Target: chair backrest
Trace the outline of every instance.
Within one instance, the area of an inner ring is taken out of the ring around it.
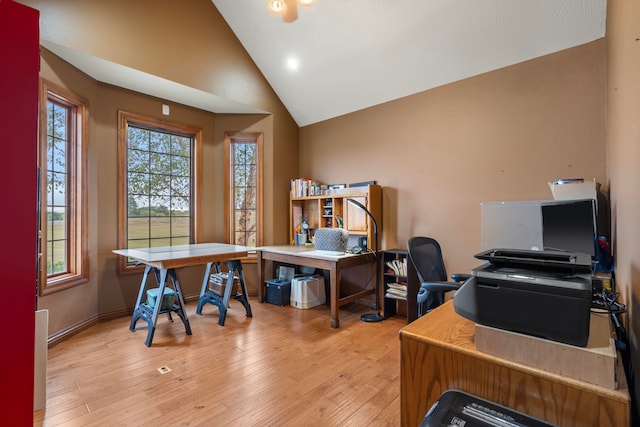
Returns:
[[[408,253],[416,269],[417,275],[421,282],[436,281],[446,281],[448,280],[442,255],[441,247],[437,241],[428,237],[415,236],[408,240]]]

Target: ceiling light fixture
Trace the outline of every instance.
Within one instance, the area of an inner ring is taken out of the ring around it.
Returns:
[[[269,8],[272,12],[280,14],[282,14],[286,11],[287,7],[285,2],[281,0],[271,0],[269,4]]]
[[[313,5],[315,2],[315,0],[269,0],[269,10],[275,13],[283,15],[283,21],[287,23],[294,22],[297,18],[297,5],[305,6],[305,7]]]

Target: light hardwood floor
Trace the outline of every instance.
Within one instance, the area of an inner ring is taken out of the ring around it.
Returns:
[[[130,317],[97,324],[49,349],[46,410],[34,412],[34,426],[381,426],[396,426],[400,424],[399,379],[399,330],[406,324],[398,316],[379,323],[360,322],[360,315],[371,311],[363,306],[353,304],[340,309],[340,329],[331,329],[329,325],[329,308],[325,306],[304,310],[259,303],[252,297],[253,318],[247,318],[241,304],[233,300],[224,327],[217,326],[218,309],[206,304],[202,316],[195,315],[195,303],[187,304],[187,310],[193,334],[187,337],[179,318],[172,323],[163,315],[159,320],[151,348],[145,347],[146,324],[139,320],[137,332],[128,331]],[[162,375],[157,369],[166,365],[172,370]]]

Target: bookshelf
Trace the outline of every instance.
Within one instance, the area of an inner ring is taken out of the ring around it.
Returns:
[[[382,276],[383,296],[383,312],[385,317],[396,316],[396,315],[406,317],[408,323],[417,319],[417,294],[419,283],[415,269],[408,255],[408,251],[404,249],[390,249],[382,252],[382,266],[383,272]]]
[[[338,227],[347,229],[350,236],[366,237],[369,249],[375,249],[373,223],[363,210],[347,201],[350,197],[363,204],[372,214],[377,219],[379,246],[382,229],[382,191],[381,186],[374,184],[364,186],[320,190],[320,185],[310,190],[301,191],[292,189],[290,193],[290,242],[294,244],[296,231],[301,218],[307,221],[311,236],[313,236],[317,228],[324,227],[331,228]],[[303,197],[298,194],[308,194]],[[358,242],[354,240],[353,247]]]

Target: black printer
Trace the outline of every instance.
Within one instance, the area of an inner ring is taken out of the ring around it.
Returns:
[[[513,249],[493,249],[476,255],[477,258],[488,262],[472,270],[472,277],[457,292],[454,297],[454,310],[460,315],[480,324],[578,346],[586,346],[589,334],[590,307],[592,298],[591,259],[588,254],[553,251],[540,251]]]

